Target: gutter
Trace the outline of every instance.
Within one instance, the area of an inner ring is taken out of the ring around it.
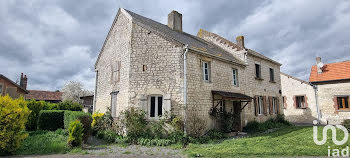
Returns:
[[[183,84],[184,88],[183,90],[184,94],[183,93],[184,97],[184,135],[187,136],[187,131],[186,126],[187,118],[186,114],[187,110],[187,55],[188,51],[188,47],[187,43],[184,47],[185,50],[184,55],[184,61],[183,59],[184,65],[184,80]]]

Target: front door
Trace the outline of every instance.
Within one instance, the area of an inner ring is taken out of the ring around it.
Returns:
[[[233,101],[233,113],[234,117],[233,126],[233,131],[241,131],[241,103],[238,101]]]

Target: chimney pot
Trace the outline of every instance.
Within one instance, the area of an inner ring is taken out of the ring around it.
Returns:
[[[244,36],[239,36],[237,37],[236,38],[237,44],[243,48],[245,48],[244,41]]]
[[[27,77],[25,74],[23,78],[23,73],[21,73],[20,86],[25,89],[27,89]]]
[[[316,63],[318,75],[319,74],[323,73],[322,72],[322,67],[320,66],[321,64],[319,63],[323,63],[321,61],[321,57],[316,57]]]
[[[182,32],[182,14],[178,13],[177,11],[173,10],[172,12],[168,14],[168,27],[174,30]]]

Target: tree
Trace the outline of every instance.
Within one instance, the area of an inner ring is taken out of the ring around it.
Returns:
[[[62,97],[63,101],[68,100],[73,100],[71,101],[76,102],[80,103],[81,102],[80,98],[81,96],[92,95],[93,93],[92,91],[86,90],[83,89],[82,86],[81,82],[77,81],[68,81],[70,82],[66,83],[62,89],[63,94]]]

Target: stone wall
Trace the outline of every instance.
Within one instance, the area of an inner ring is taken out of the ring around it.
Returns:
[[[320,108],[322,115],[322,119],[321,119],[324,123],[333,124],[339,124],[345,119],[350,119],[350,111],[340,111],[336,112],[336,108],[334,106],[334,102],[333,100],[334,96],[341,95],[350,96],[350,83],[348,82],[332,82],[334,83],[322,84],[317,85],[318,87],[318,99]]]
[[[164,99],[163,107],[169,112],[171,108],[171,114],[176,115],[180,114],[181,108],[183,104],[183,53],[184,51],[182,47],[166,40],[161,36],[150,31],[137,24],[133,24],[132,39],[132,53],[130,57],[130,67],[129,105],[132,106],[138,107],[148,112],[149,106],[148,102],[151,95],[162,95]]]
[[[286,97],[284,108],[285,106],[284,113],[285,115],[287,120],[293,123],[298,124],[312,124],[313,120],[317,120],[317,110],[316,106],[315,93],[313,88],[310,84],[305,81],[302,81],[293,77],[289,76],[290,75],[281,74],[282,92],[282,96]],[[296,96],[305,96],[308,98],[306,99],[308,106],[304,109],[296,108],[294,104],[295,104],[295,100],[293,98]]]
[[[129,78],[130,58],[131,46],[130,48],[131,38],[132,21],[123,13],[120,10],[118,13],[117,19],[110,32],[105,45],[100,55],[100,57],[97,63],[96,68],[98,72],[96,96],[96,105],[95,112],[106,112],[107,107],[111,107],[111,92],[119,91],[117,98],[117,106],[116,112],[117,114],[123,109],[128,106],[129,88]],[[118,61],[122,62],[120,63],[120,78],[117,82],[116,76],[117,72],[116,67]]]

